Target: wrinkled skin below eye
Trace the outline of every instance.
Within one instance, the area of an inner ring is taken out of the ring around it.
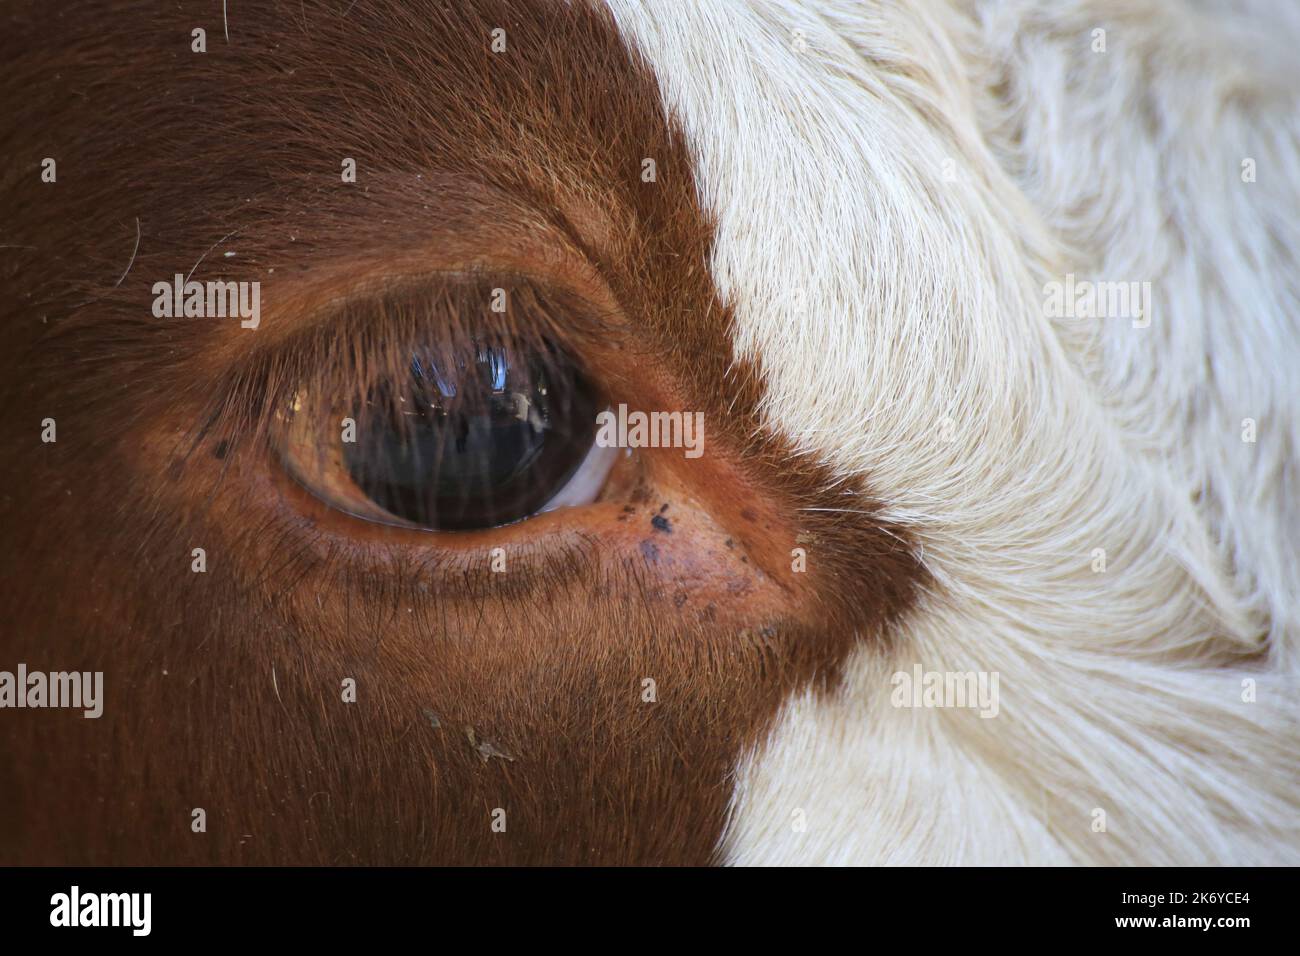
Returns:
[[[333,410],[312,414],[310,403],[298,399],[285,449],[286,464],[297,479],[329,505],[367,519],[438,531],[480,530],[512,523],[546,510],[588,503],[596,497],[617,453],[594,446],[598,392],[569,358],[557,350],[492,344],[457,352],[416,351],[406,375],[393,375],[371,387],[350,413],[354,432],[330,428]]]

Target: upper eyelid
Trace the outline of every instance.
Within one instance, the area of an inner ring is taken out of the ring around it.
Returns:
[[[345,297],[336,297],[305,325],[267,347],[252,350],[225,368],[201,419],[199,434],[218,434],[231,441],[249,438],[267,439],[276,413],[304,383],[318,383],[330,376],[351,379],[333,383],[342,392],[354,394],[365,389],[367,375],[382,375],[387,360],[390,373],[399,371],[398,359],[423,342],[434,344],[475,332],[510,335],[515,341],[551,342],[581,357],[591,349],[610,350],[628,344],[629,331],[621,317],[600,308],[572,290],[515,273],[449,272],[358,285]],[[495,314],[490,308],[495,289],[505,292],[506,311]]]
[[[533,318],[545,319],[540,330],[578,346],[583,339],[617,339],[629,331],[617,310],[599,306],[575,290],[526,273],[477,269],[431,272],[421,276],[400,276],[365,279],[352,285],[345,294],[293,306],[297,312],[311,311],[314,317],[269,348],[277,350],[296,347],[339,324],[353,322],[381,324],[389,317],[391,307],[437,305],[443,300],[466,307],[455,316],[462,319],[476,314],[488,319],[488,324],[501,327],[518,318],[518,306],[522,305]],[[429,334],[446,334],[459,331],[442,321],[454,313],[430,311]],[[506,310],[500,319],[492,318],[490,307],[496,290],[505,292]],[[540,313],[535,310],[539,304],[550,311]]]

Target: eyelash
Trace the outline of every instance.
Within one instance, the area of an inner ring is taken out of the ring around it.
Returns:
[[[499,336],[536,349],[560,346],[584,363],[597,387],[611,396],[631,384],[617,374],[607,376],[599,358],[633,354],[612,320],[579,296],[516,277],[460,275],[358,295],[337,305],[311,326],[258,354],[223,379],[205,413],[191,452],[201,445],[223,448],[219,482],[224,481],[229,461],[238,449],[267,464],[254,477],[273,505],[261,534],[277,542],[276,551],[294,555],[295,579],[323,582],[342,572],[352,581],[386,578],[399,601],[428,601],[431,582],[469,594],[530,595],[538,588],[552,589],[597,567],[599,554],[590,535],[573,523],[550,524],[544,544],[526,522],[507,529],[442,535],[359,519],[331,508],[309,493],[280,466],[277,448],[282,413],[305,384],[353,401],[391,376],[409,374],[412,349],[428,342],[462,344],[487,336]],[[620,492],[644,481],[644,463],[635,457],[621,465]],[[490,574],[486,557],[499,544],[509,553],[511,575]],[[501,313],[489,308],[501,289],[507,306]]]
[[[382,383],[401,380],[409,371],[412,353],[430,345],[459,351],[485,339],[503,339],[545,355],[559,347],[580,358],[588,341],[614,339],[613,325],[588,303],[570,293],[546,289],[516,277],[450,276],[434,282],[362,295],[337,305],[325,319],[258,356],[226,377],[205,415],[199,438],[216,436],[231,448],[249,446],[272,447],[281,415],[304,390],[337,397],[337,404],[349,406],[374,393]],[[594,365],[588,365],[594,381],[605,387]]]

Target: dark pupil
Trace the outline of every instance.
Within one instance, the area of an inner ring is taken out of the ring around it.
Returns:
[[[573,363],[557,351],[499,345],[479,345],[458,354],[430,350],[413,355],[408,381],[387,383],[372,393],[356,413],[357,441],[343,444],[345,461],[355,484],[380,507],[407,521],[432,529],[467,530],[492,527],[525,518],[541,509],[573,475],[593,443],[596,427],[596,396]]]

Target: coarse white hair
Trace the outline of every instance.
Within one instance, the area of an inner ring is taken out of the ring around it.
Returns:
[[[1300,724],[1297,714],[1300,559],[1300,141],[1300,6],[1179,0],[607,0],[622,33],[655,68],[666,104],[687,132],[703,207],[717,219],[712,278],[737,318],[737,354],[760,359],[767,374],[766,424],[844,475],[865,476],[891,519],[913,532],[932,580],[921,604],[886,642],[863,641],[834,694],[789,699],[774,730],[739,766],[724,856],[733,863],[1011,864],[1243,864],[1300,862]],[[964,708],[894,706],[891,674],[924,670],[998,674],[1001,701],[994,719]],[[1142,316],[1060,317],[1044,306],[1055,282],[1149,282],[1150,306]]]

